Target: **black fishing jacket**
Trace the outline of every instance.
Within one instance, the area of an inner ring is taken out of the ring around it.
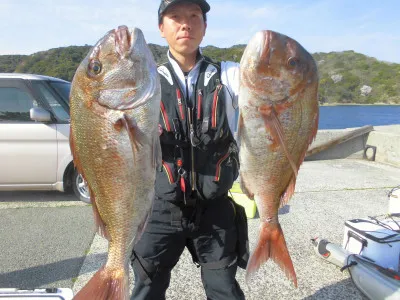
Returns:
[[[227,194],[238,174],[239,167],[237,146],[228,124],[225,107],[225,87],[221,83],[221,65],[204,56],[200,66],[198,78],[192,94],[192,99],[186,99],[186,92],[182,91],[178,82],[177,77],[170,62],[163,64],[158,67],[161,85],[160,125],[162,129],[160,140],[162,151],[162,169],[157,171],[155,188],[156,198],[189,205],[193,199],[200,199],[204,201],[210,201]]]

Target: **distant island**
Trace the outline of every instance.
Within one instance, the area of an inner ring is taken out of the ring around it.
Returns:
[[[380,61],[374,58],[352,51],[344,51],[342,52],[318,53],[312,54],[318,66],[320,79],[319,100],[321,105],[344,104],[400,104],[400,64]],[[76,69],[92,46],[86,45],[56,48],[28,55],[0,55],[0,72],[32,73],[52,76],[71,81]],[[229,48],[220,48],[212,46],[207,46],[202,49],[203,54],[213,59],[239,62],[246,45],[236,45]],[[149,45],[157,63],[166,62],[167,47],[153,44]]]

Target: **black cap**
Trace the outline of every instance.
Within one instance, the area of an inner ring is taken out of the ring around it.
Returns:
[[[172,5],[183,2],[188,2],[193,3],[199,5],[204,15],[206,13],[210,10],[210,5],[204,0],[161,0],[160,7],[159,5],[158,15],[159,23],[161,23],[162,19],[162,14]]]

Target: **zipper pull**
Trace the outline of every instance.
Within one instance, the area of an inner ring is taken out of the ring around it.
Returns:
[[[191,145],[194,147],[198,146],[201,142],[201,140],[196,136],[193,125],[193,109],[188,108],[188,112],[189,128],[189,134]]]
[[[182,98],[180,90],[177,87],[176,91],[177,101],[178,105],[181,118],[181,120],[184,120],[185,119],[183,107]]]
[[[186,186],[184,177],[186,173],[186,171],[180,167],[179,166],[178,172],[180,179],[180,187],[182,192],[183,192],[184,200],[185,206],[186,204]],[[183,162],[181,161],[180,161],[181,163]]]

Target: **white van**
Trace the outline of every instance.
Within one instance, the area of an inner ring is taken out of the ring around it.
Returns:
[[[74,167],[69,145],[69,102],[70,82],[51,77],[38,75],[9,73],[0,73],[0,191],[33,190],[49,190],[68,191],[73,190],[78,198],[85,202],[90,202],[87,186]]]

